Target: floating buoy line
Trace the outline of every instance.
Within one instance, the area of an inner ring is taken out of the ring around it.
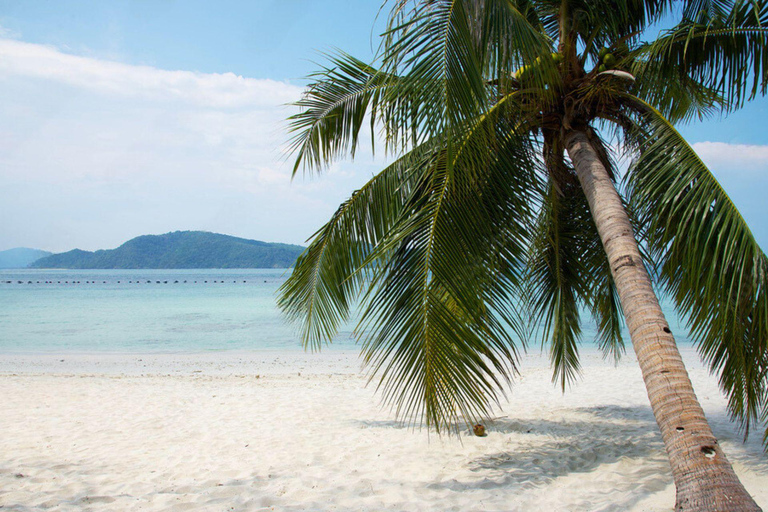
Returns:
[[[92,284],[161,284],[165,285],[170,284],[223,284],[230,282],[227,280],[146,280],[140,279],[127,281],[123,280],[110,281],[104,280],[100,281],[96,280],[88,280],[84,281],[78,280],[22,280],[14,279],[10,280],[6,278],[0,280],[0,284],[15,284],[19,285],[26,284],[56,284],[69,285]],[[233,280],[231,284],[247,284],[247,280]],[[269,283],[265,279],[263,283]]]

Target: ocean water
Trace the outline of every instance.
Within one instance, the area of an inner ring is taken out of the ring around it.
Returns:
[[[26,270],[0,270],[0,353],[93,353],[198,352],[232,350],[304,350],[294,328],[288,324],[275,305],[276,291],[289,274],[284,269],[188,270]],[[330,348],[353,349],[356,344],[351,332],[352,325],[341,330]],[[680,343],[689,343],[672,308],[667,305],[664,309]],[[592,321],[585,317],[583,328],[583,348],[594,347],[595,330]]]
[[[223,350],[303,349],[294,329],[288,324],[275,305],[276,290],[288,276],[284,269],[254,269],[218,270],[0,270],[0,352],[189,352]],[[343,331],[335,342],[340,345],[353,346],[349,331]]]

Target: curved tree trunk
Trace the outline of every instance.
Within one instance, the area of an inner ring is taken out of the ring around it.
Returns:
[[[565,137],[566,148],[573,163],[608,258],[613,278],[617,288],[634,349],[640,366],[654,415],[660,429],[671,466],[677,491],[675,511],[756,511],[761,510],[740,482],[713,434],[696,397],[673,336],[653,290],[650,278],[643,263],[628,215],[609,175],[583,131],[568,131]]]

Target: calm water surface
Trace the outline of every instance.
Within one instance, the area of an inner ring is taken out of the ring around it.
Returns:
[[[52,352],[67,351],[90,352],[158,352],[271,349],[302,349],[294,329],[287,324],[275,305],[275,293],[287,276],[286,270],[239,269],[235,270],[0,270],[0,352]],[[348,347],[354,343],[348,331],[340,333],[337,342]]]
[[[191,352],[225,350],[303,350],[294,329],[287,323],[275,305],[276,291],[288,276],[286,270],[239,269],[229,270],[0,270],[0,353],[70,352]],[[334,342],[334,347],[349,349],[356,346],[349,326],[341,331]],[[584,348],[591,347],[595,334],[593,323],[585,317],[583,332]],[[687,343],[674,312],[666,306],[669,320],[680,341]]]

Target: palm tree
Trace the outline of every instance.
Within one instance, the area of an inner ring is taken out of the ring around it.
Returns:
[[[687,321],[700,353],[720,379],[731,414],[745,430],[768,419],[768,261],[732,202],[674,124],[736,109],[768,88],[768,4],[763,0],[394,0],[375,62],[368,64],[340,51],[330,56],[330,64],[314,75],[292,119],[295,170],[319,170],[338,157],[355,154],[362,129],[378,130],[394,161],[353,194],[314,236],[280,293],[279,306],[300,325],[304,343],[315,350],[330,339],[359,305],[363,358],[399,415],[441,430],[483,417],[515,375],[520,351],[534,337],[549,347],[554,377],[564,387],[578,375],[581,312],[587,310],[597,323],[599,345],[607,357],[623,353],[622,317],[626,322],[671,465],[677,491],[676,510],[760,510],[739,481],[707,423],[654,290],[668,294]],[[621,180],[613,146],[619,146],[632,162]],[[660,25],[671,26],[652,40]]]

